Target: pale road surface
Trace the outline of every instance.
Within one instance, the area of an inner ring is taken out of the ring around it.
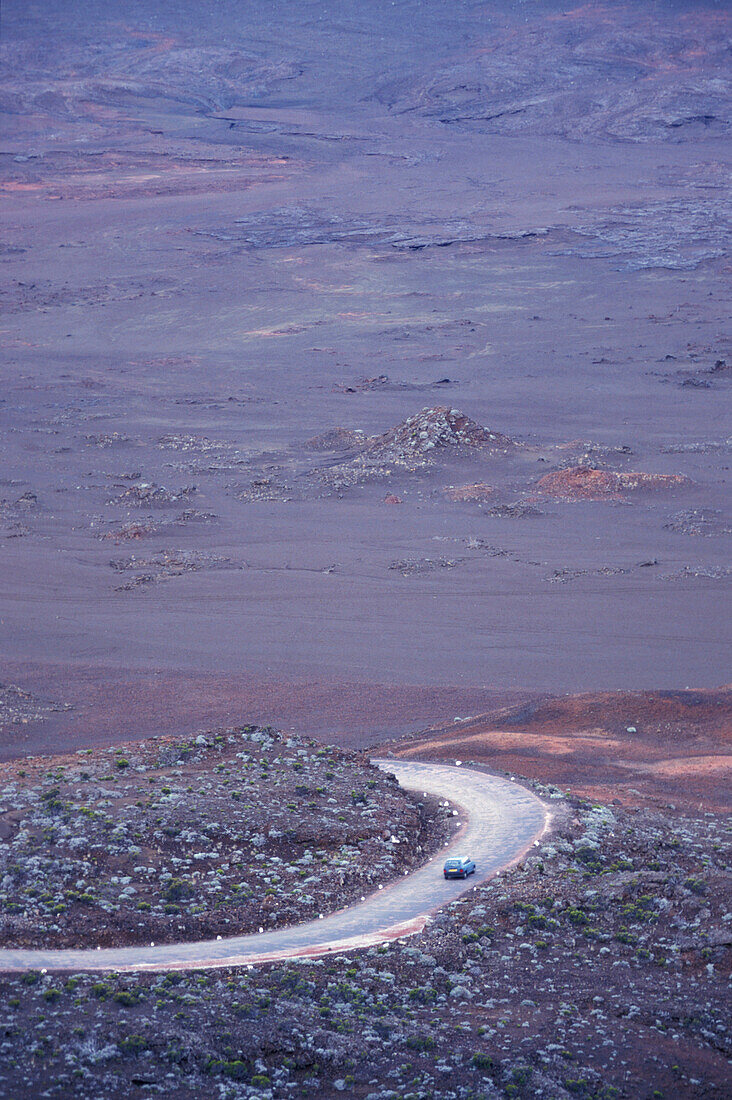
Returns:
[[[404,787],[448,800],[459,812],[460,829],[452,841],[420,869],[368,896],[366,900],[317,920],[278,930],[190,943],[83,949],[0,949],[0,971],[35,969],[87,971],[92,970],[136,971],[201,968],[244,965],[301,957],[310,957],[373,945],[420,931],[432,913],[473,887],[520,859],[549,828],[550,811],[530,792],[519,784],[464,767],[408,761],[375,760],[383,770],[394,773]],[[444,880],[441,864],[448,855],[464,855],[475,859],[477,872],[467,880]]]

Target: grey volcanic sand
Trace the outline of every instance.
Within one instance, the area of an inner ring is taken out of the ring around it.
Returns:
[[[9,1],[3,9],[4,103],[0,437],[0,675],[65,699],[62,670],[83,670],[105,738],[125,707],[119,679],[192,673],[225,683],[339,685],[370,696],[362,731],[388,732],[373,694],[381,684],[410,690],[421,724],[503,693],[716,685],[728,678],[728,386],[729,130],[724,45],[730,21],[723,4],[491,5],[466,3],[210,4],[127,3],[123,16],[96,4]],[[307,439],[334,426],[382,433],[425,406],[449,405],[524,445],[508,453],[442,451],[434,465],[331,491],[320,475],[343,456],[304,450]],[[686,475],[686,486],[613,501],[563,503],[536,495],[538,477],[584,457],[609,469]],[[27,743],[58,749],[94,738],[64,717]],[[496,491],[483,506],[446,500],[443,487],[481,481]],[[519,518],[489,512],[519,501],[539,511]],[[308,711],[287,706],[270,708],[308,729]],[[137,504],[127,491],[143,484],[161,488]],[[25,750],[15,726],[2,755]],[[113,537],[129,522],[141,526],[136,539]],[[333,704],[317,730],[335,734]],[[215,712],[236,719],[239,703]]]

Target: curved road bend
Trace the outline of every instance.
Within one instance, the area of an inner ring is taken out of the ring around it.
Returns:
[[[89,971],[150,971],[246,965],[298,957],[313,957],[388,941],[422,930],[430,914],[476,885],[520,859],[549,826],[549,812],[524,786],[464,767],[396,760],[377,760],[383,770],[394,773],[404,787],[448,800],[455,808],[460,807],[461,828],[451,843],[415,872],[369,895],[366,900],[318,920],[267,932],[188,943],[88,949],[0,949],[0,970],[11,971],[30,969]],[[463,853],[476,860],[477,872],[467,880],[445,880],[441,871],[444,857]]]

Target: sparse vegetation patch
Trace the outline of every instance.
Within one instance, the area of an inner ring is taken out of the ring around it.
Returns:
[[[25,761],[22,770],[8,764],[0,770],[0,938],[8,946],[77,946],[176,941],[275,928],[318,916],[356,899],[421,862],[453,827],[445,809],[419,803],[363,757],[310,740],[283,736],[274,729],[249,726],[197,735],[187,740],[160,739],[100,752],[81,752],[72,757]]]

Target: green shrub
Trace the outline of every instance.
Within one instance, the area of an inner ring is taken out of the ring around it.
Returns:
[[[47,810],[51,810],[57,812],[66,808],[66,803],[60,799],[60,789],[55,787],[44,793],[41,797]]]
[[[195,892],[192,883],[182,879],[174,878],[167,885],[163,893],[163,897],[170,902],[174,902],[190,896]]]
[[[247,1064],[241,1060],[227,1061],[212,1059],[208,1064],[207,1069],[209,1073],[215,1073],[220,1074],[233,1080],[242,1080],[246,1078],[249,1072]]]
[[[133,1034],[120,1041],[119,1046],[120,1050],[126,1053],[139,1053],[150,1048],[150,1044],[146,1038],[137,1034]]]
[[[630,860],[624,859],[619,859],[611,864],[607,869],[609,872],[624,871],[631,871],[634,869],[633,864]]]
[[[588,923],[588,917],[581,909],[573,908],[566,909],[566,915],[572,924],[577,925],[583,925]]]
[[[424,987],[416,987],[410,990],[408,994],[410,1001],[424,1005],[434,1003],[437,997],[436,991],[429,985]]]
[[[583,1078],[578,1079],[565,1079],[564,1085],[568,1092],[574,1095],[585,1095],[588,1090],[588,1082]]]
[[[482,1070],[491,1070],[495,1068],[495,1059],[490,1055],[483,1052],[476,1052],[472,1055],[471,1062],[474,1068]]]
[[[113,1001],[125,1007],[131,1006],[137,1003],[139,998],[129,990],[121,990],[113,994]]]
[[[602,857],[599,851],[595,848],[588,845],[583,845],[576,849],[574,853],[575,860],[585,865],[589,870],[596,871],[602,866]]]
[[[515,1083],[521,1085],[527,1084],[532,1075],[533,1071],[530,1066],[515,1066],[511,1072],[512,1078]]]
[[[418,1052],[422,1052],[434,1050],[436,1046],[435,1039],[427,1035],[417,1034],[407,1038],[406,1043],[407,1048]]]
[[[637,937],[626,929],[623,928],[615,934],[615,940],[626,945],[634,945],[637,941]]]
[[[172,1064],[180,1065],[187,1060],[187,1055],[181,1048],[175,1045],[170,1045],[165,1051],[163,1055],[164,1059]]]

